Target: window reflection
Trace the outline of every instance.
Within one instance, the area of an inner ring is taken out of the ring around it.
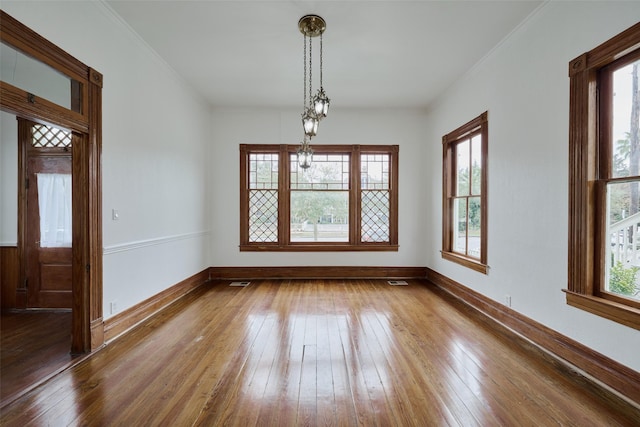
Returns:
[[[358,313],[335,314],[319,313],[285,313],[272,311],[262,314],[250,314],[245,321],[246,337],[242,351],[248,354],[242,373],[242,392],[249,398],[265,401],[281,399],[283,395],[292,402],[304,402],[306,396],[315,404],[316,400],[347,398],[359,393],[368,396],[373,400],[383,400],[392,387],[393,358],[389,356],[393,349],[393,334],[387,313],[366,310]]]

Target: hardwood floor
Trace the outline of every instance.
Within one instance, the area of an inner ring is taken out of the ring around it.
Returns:
[[[70,354],[71,342],[70,332],[72,315],[70,311],[34,310],[22,310],[18,311],[3,311],[0,320],[0,408],[28,389],[69,365],[74,361],[75,357]]]
[[[519,426],[526,425],[625,426],[638,425],[640,411],[599,390],[482,317],[442,291],[421,281],[409,281],[408,286],[391,286],[382,280],[258,280],[245,287],[230,287],[227,281],[203,286],[90,357],[14,402],[2,411],[0,424],[8,426],[59,425],[273,426],[324,425],[347,426]]]

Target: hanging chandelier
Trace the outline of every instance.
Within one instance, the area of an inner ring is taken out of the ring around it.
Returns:
[[[310,147],[311,138],[317,134],[319,123],[327,115],[330,101],[325,92],[323,86],[323,51],[322,36],[326,28],[326,23],[323,18],[317,15],[305,15],[299,20],[298,25],[300,31],[304,36],[303,52],[304,74],[303,106],[302,121],[304,133],[304,137],[298,152],[298,163],[301,168],[306,169],[311,166],[313,151]],[[312,38],[320,36],[320,77],[319,88],[316,94],[312,96],[313,89],[312,68]]]

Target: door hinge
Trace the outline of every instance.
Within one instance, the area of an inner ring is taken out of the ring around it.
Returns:
[[[25,178],[25,189],[29,189],[29,179],[27,178]]]
[[[28,279],[24,279],[24,288],[28,288]]]
[[[90,270],[90,264],[86,264],[85,268],[88,273]]]

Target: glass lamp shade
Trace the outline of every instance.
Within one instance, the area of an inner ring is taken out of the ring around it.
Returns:
[[[308,108],[302,116],[303,127],[305,135],[310,136],[314,136],[317,134],[319,122],[319,119],[312,108]]]
[[[330,100],[327,96],[323,88],[321,87],[313,98],[312,103],[313,101],[313,106],[316,116],[321,119],[327,116]]]
[[[298,160],[299,167],[305,170],[309,168],[312,162],[313,150],[309,147],[308,142],[304,141],[301,145],[297,152]]]

